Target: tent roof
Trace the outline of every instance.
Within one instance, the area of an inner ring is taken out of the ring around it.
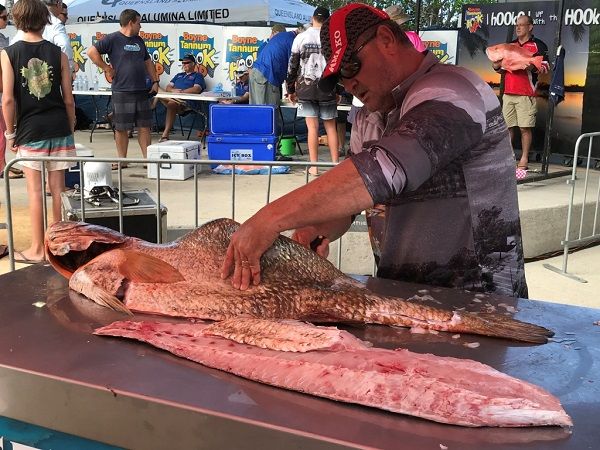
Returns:
[[[125,9],[133,9],[141,13],[143,23],[207,23],[225,25],[239,24],[252,25],[266,25],[272,22],[293,25],[308,23],[315,8],[298,0],[156,0],[152,1],[144,0],[67,0],[70,20],[76,23],[95,22],[118,22],[120,13]]]

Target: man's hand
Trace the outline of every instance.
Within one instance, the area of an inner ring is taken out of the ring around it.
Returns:
[[[268,224],[263,223],[254,216],[241,225],[239,229],[232,235],[221,270],[221,278],[225,279],[232,274],[232,286],[237,289],[246,290],[252,285],[258,285],[261,280],[261,276],[260,259],[262,255],[273,243],[279,235],[279,232],[268,230]]]
[[[495,71],[497,71],[501,69],[502,65],[502,58],[501,60],[492,62],[492,66]]]
[[[304,246],[315,251],[320,257],[327,258],[329,254],[329,248],[330,240],[327,238],[322,236],[316,228],[312,226],[308,226],[302,228],[296,229],[291,236],[292,239]],[[313,242],[316,248],[310,247]]]
[[[298,98],[296,93],[289,93],[291,94],[287,94],[287,96],[290,102],[293,102],[291,103],[296,104],[298,102]]]
[[[110,79],[113,79],[115,74],[114,68],[112,66],[108,65],[103,69],[103,70]]]

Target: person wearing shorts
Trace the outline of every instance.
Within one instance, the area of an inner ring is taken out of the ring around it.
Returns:
[[[0,56],[3,86],[2,111],[6,125],[5,135],[8,147],[20,157],[76,157],[73,134],[75,123],[75,109],[71,86],[71,74],[68,58],[59,47],[43,39],[42,34],[45,26],[49,21],[49,10],[38,0],[21,0],[13,8],[12,13],[16,28],[23,31],[23,39],[4,49]],[[31,225],[31,244],[28,249],[15,252],[15,261],[22,263],[37,263],[45,260],[42,196],[44,191],[41,178],[42,163],[38,161],[23,161],[21,164],[26,177]],[[61,193],[65,188],[64,170],[72,163],[54,161],[46,163],[48,185],[52,198],[53,221],[61,221]]]
[[[157,93],[159,83],[155,68],[143,40],[139,35],[141,27],[141,16],[136,10],[126,9],[119,15],[120,30],[105,36],[88,49],[87,53],[91,61],[106,73],[112,81],[113,124],[115,131],[115,137],[118,156],[123,159],[127,157],[129,138],[129,131],[135,126],[138,132],[138,141],[144,158],[147,158],[147,148],[151,141],[150,131],[152,120],[152,113],[150,97]],[[146,85],[146,76],[151,78],[152,85],[149,91]],[[103,53],[109,56],[110,64],[106,63],[102,58]]]
[[[287,96],[291,102],[298,104],[297,117],[305,117],[308,133],[308,146],[310,162],[318,162],[319,118],[323,121],[327,136],[328,146],[330,151],[332,162],[337,163],[339,159],[339,153],[336,120],[337,115],[336,94],[331,92],[326,93],[318,89],[318,83],[325,66],[325,60],[321,52],[320,29],[322,24],[329,16],[329,10],[323,7],[317,7],[312,17],[312,26],[307,30],[296,37],[293,41],[286,80]],[[316,167],[312,167],[308,170],[310,175],[317,176],[319,171]]]
[[[519,127],[521,135],[521,145],[522,151],[520,159],[517,165],[517,176],[521,177],[528,168],[529,153],[532,143],[533,129],[536,123],[537,108],[536,97],[536,88],[538,76],[538,69],[533,65],[524,70],[509,72],[502,67],[502,60],[491,63],[497,73],[504,73],[504,90],[502,112],[509,130],[512,143],[515,127]],[[533,36],[533,19],[529,16],[523,15],[518,17],[515,27],[516,38],[511,43],[526,49],[534,56],[543,56],[544,61],[539,72],[544,73],[548,72],[548,48],[544,42]]]

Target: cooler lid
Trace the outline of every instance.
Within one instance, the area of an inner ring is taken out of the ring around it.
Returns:
[[[212,133],[219,134],[275,134],[275,107],[272,105],[243,105],[235,104],[231,105],[219,104],[212,104],[210,110],[210,129]]]
[[[148,145],[148,153],[158,152],[163,153],[186,153],[192,151],[198,151],[200,147],[200,143],[196,141],[182,141],[168,140],[163,142],[155,144]]]
[[[260,143],[268,143],[275,144],[278,140],[278,136],[268,135],[253,135],[247,134],[231,135],[209,135],[207,138],[207,143],[223,143],[236,144],[245,143],[249,144]]]

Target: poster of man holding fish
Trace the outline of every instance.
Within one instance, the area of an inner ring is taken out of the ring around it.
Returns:
[[[580,134],[600,130],[600,79],[592,69],[600,64],[600,33],[593,32],[600,24],[600,10],[596,9],[590,0],[565,0],[560,44],[566,49],[565,68],[565,100],[554,111],[551,145],[552,154],[572,155],[575,142]],[[520,2],[483,5],[472,4],[463,6],[462,26],[459,32],[458,55],[458,64],[474,71],[500,94],[503,87],[500,74],[494,72],[485,51],[489,46],[513,41],[516,21],[519,15],[529,15],[533,18],[534,36],[547,43],[551,69],[556,55],[555,41],[560,20],[557,2],[545,1],[541,2]],[[551,73],[539,78],[537,93],[538,114],[533,135],[532,152],[539,156],[543,148],[548,107],[548,88],[551,77]],[[594,146],[592,157],[600,157],[600,146]]]

